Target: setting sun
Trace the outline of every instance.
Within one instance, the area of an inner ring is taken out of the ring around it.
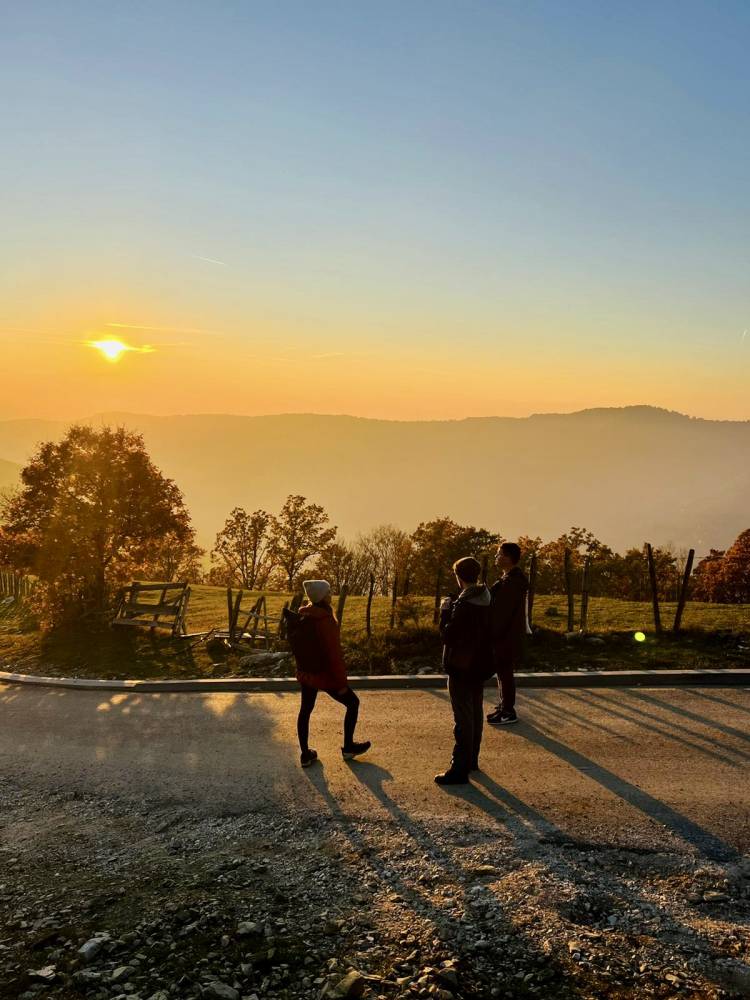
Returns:
[[[125,352],[149,353],[154,349],[149,346],[134,347],[117,339],[107,339],[103,340],[88,341],[87,345],[99,351],[109,362],[118,362]]]

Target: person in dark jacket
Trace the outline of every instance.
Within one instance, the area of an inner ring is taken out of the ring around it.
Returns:
[[[499,703],[496,709],[486,717],[490,725],[508,725],[518,722],[515,706],[515,667],[522,661],[527,624],[526,606],[528,590],[528,579],[520,568],[521,550],[517,543],[505,542],[499,547],[496,557],[496,564],[504,573],[491,589],[492,604],[491,609],[493,658],[498,681]]]
[[[483,726],[483,687],[485,679],[494,673],[491,646],[490,617],[491,596],[486,584],[478,582],[482,568],[476,559],[466,557],[457,561],[453,568],[460,591],[457,597],[445,599],[441,607],[440,632],[444,644],[443,667],[448,675],[448,686],[454,718],[454,735],[455,743],[451,765],[447,771],[434,777],[437,784],[444,785],[468,783],[470,771],[477,769]]]
[[[340,640],[340,627],[331,605],[331,588],[326,580],[309,580],[302,584],[309,603],[300,608],[299,615],[313,623],[315,630],[317,653],[322,661],[322,670],[319,662],[314,663],[314,669],[305,670],[306,663],[297,663],[297,679],[301,686],[301,702],[297,723],[302,768],[309,767],[318,760],[317,751],[308,747],[310,717],[315,707],[319,691],[323,691],[345,707],[343,758],[349,760],[369,750],[371,742],[354,742],[354,735],[360,703],[356,694],[349,686]]]

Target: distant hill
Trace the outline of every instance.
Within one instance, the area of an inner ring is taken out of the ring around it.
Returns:
[[[396,422],[341,416],[303,415],[260,416],[194,415],[161,417],[126,414],[101,414],[85,422],[123,424],[140,430],[156,463],[183,488],[203,544],[209,543],[233,505],[276,510],[290,492],[301,493],[323,504],[344,535],[350,537],[379,523],[391,522],[410,530],[421,520],[447,514],[461,522],[484,526],[512,537],[522,532],[552,538],[573,524],[587,527],[617,548],[648,541],[696,546],[699,552],[728,545],[741,530],[750,527],[750,422],[702,420],[650,407],[629,407],[515,418],[471,418],[459,421]],[[18,420],[0,422],[0,454],[6,461],[0,470],[25,461],[39,441],[61,436],[68,424],[53,421]]]
[[[22,466],[17,463],[0,459],[0,495],[15,487],[18,483]]]

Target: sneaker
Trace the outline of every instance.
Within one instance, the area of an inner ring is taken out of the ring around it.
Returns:
[[[499,706],[496,708],[486,716],[487,722],[490,724],[494,724],[498,721],[502,714],[502,708],[503,707]]]
[[[442,786],[447,785],[452,785],[467,784],[469,781],[468,776],[456,771],[451,769],[435,776],[435,783]]]
[[[344,760],[349,760],[367,752],[371,747],[371,741],[363,741],[365,742],[353,743],[347,747],[342,747],[342,756]]]
[[[303,769],[309,767],[317,761],[318,757],[317,750],[309,749],[301,753],[301,765]]]
[[[507,712],[505,711],[495,714],[494,712],[492,718],[487,720],[490,725],[498,726],[514,724],[518,722],[518,718],[515,709]]]

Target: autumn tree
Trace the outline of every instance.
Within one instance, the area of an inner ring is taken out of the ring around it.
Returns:
[[[724,558],[725,554],[724,550],[711,549],[708,555],[699,561],[693,572],[691,583],[691,593],[694,600],[709,602],[723,602],[726,597],[723,578]]]
[[[305,564],[324,549],[335,537],[337,528],[328,524],[330,518],[322,506],[308,502],[305,497],[298,495],[290,495],[285,502],[278,516],[271,519],[271,549],[274,561],[282,570],[287,588],[292,591]]]
[[[173,481],[163,476],[149,458],[141,436],[123,428],[74,426],[61,441],[44,443],[21,473],[21,486],[6,503],[0,535],[0,559],[20,571],[38,576],[48,620],[77,616],[86,611],[100,612],[107,608],[114,589],[132,578],[136,570],[152,557],[156,546],[167,537],[180,546],[193,543],[190,519],[180,491]]]
[[[726,598],[729,603],[750,603],[750,529],[743,531],[729,548],[724,556],[722,576]]]
[[[212,563],[219,569],[215,577],[225,579],[247,589],[261,589],[266,586],[273,564],[271,528],[272,516],[263,510],[257,510],[250,514],[242,508],[238,507],[232,510],[222,529],[217,535],[211,554]]]
[[[403,582],[409,574],[413,555],[413,547],[409,534],[391,524],[383,524],[376,527],[370,531],[358,537],[355,546],[366,568],[366,573],[374,575],[376,591],[386,596],[390,591],[396,577]]]
[[[339,594],[345,585],[351,594],[362,594],[368,584],[369,576],[368,563],[363,553],[355,546],[347,542],[334,540],[322,549],[316,561],[314,571],[316,576],[329,581],[334,592]]]
[[[206,553],[195,541],[194,530],[190,528],[188,535],[181,538],[173,532],[168,533],[150,545],[142,563],[133,573],[135,579],[165,582],[178,581],[199,582],[203,575],[202,560]]]
[[[712,549],[708,555],[698,563],[693,576],[692,592],[695,599],[712,602],[741,603],[750,603],[750,528],[742,532],[726,552]]]
[[[414,553],[413,566],[413,578],[418,592],[428,594],[433,592],[438,574],[446,581],[450,578],[452,563],[464,556],[473,556],[481,561],[486,555],[490,561],[499,541],[499,536],[484,529],[460,525],[447,516],[420,523],[411,536]]]

